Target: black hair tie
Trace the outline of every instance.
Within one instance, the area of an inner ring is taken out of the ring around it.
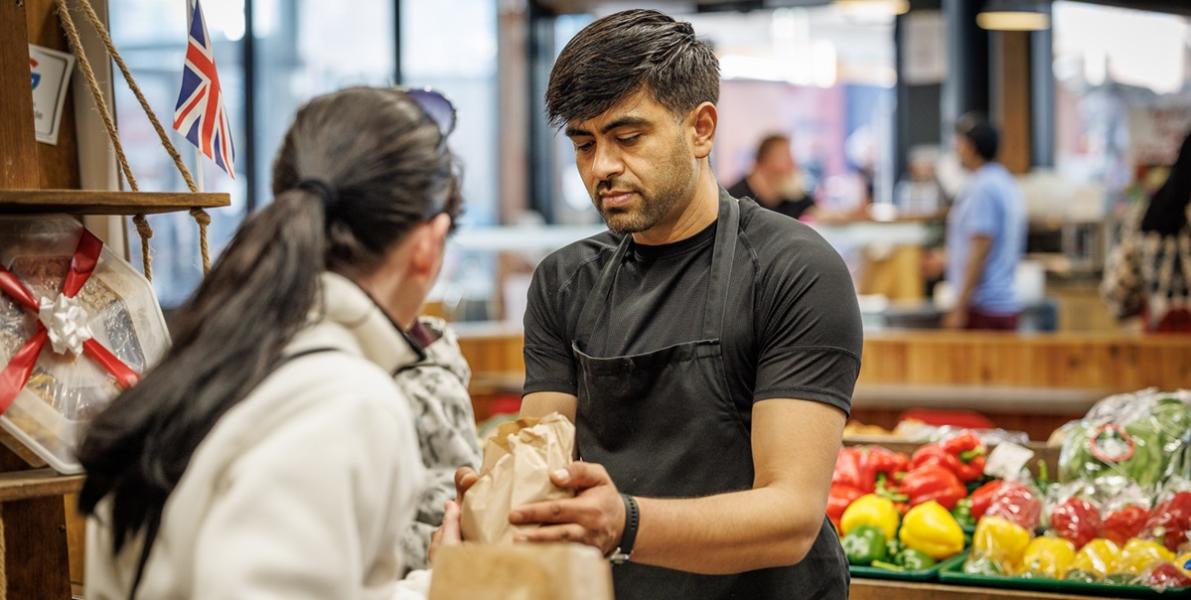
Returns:
[[[324,205],[326,214],[330,215],[337,210],[339,203],[339,196],[335,188],[324,180],[311,178],[300,181],[296,187],[310,192],[321,197]]]

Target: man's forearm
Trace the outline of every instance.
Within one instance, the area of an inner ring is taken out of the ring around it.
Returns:
[[[731,574],[764,568],[796,564],[805,557],[824,523],[823,511],[810,508],[822,505],[822,500],[804,499],[800,494],[777,487],[764,487],[750,490],[695,499],[661,499],[637,498],[641,513],[639,529],[631,561],[638,563],[705,574]]]

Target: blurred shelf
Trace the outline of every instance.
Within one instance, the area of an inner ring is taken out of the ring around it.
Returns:
[[[121,215],[152,214],[185,211],[195,208],[209,209],[230,206],[230,195],[225,193],[128,192],[101,190],[22,190],[0,189],[0,214],[29,214],[62,213],[81,215]]]
[[[8,472],[0,473],[0,502],[6,502],[64,495],[76,493],[81,489],[84,479],[84,475],[62,475],[49,468]]]

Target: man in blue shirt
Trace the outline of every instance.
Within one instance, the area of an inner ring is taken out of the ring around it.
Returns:
[[[1024,200],[1012,176],[1004,166],[995,161],[999,144],[999,135],[995,128],[979,116],[968,114],[960,118],[956,127],[955,147],[961,163],[972,174],[949,214],[947,228],[947,279],[956,294],[956,305],[943,321],[946,328],[957,329],[1015,330],[1021,308],[1014,286],[1015,272],[1024,250],[1026,227]]]

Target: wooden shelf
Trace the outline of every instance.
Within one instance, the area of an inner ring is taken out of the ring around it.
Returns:
[[[152,214],[185,211],[194,208],[216,208],[230,205],[230,195],[225,193],[128,192],[100,190],[22,190],[0,189],[0,214],[23,214],[64,213],[80,215],[119,215]]]
[[[6,502],[56,496],[75,493],[81,489],[84,476],[80,475],[62,475],[49,468],[21,471],[16,471],[0,473],[0,502]]]

